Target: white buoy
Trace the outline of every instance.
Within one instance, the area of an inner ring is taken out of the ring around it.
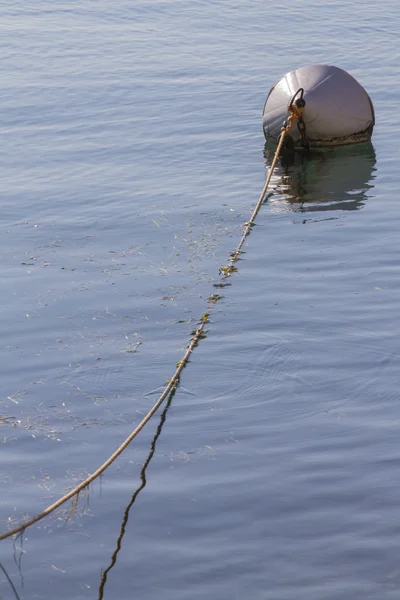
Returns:
[[[263,129],[267,141],[277,141],[283,124],[289,116],[288,106],[293,98],[298,98],[302,89],[305,105],[302,117],[304,127],[295,123],[289,135],[295,147],[301,147],[307,144],[311,147],[336,146],[370,141],[375,120],[374,110],[370,97],[362,86],[347,72],[337,67],[328,65],[311,65],[289,72],[271,88],[264,107],[263,116]],[[303,128],[303,137],[299,128]]]

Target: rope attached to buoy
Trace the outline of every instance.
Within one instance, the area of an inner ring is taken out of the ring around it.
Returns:
[[[76,504],[80,492],[96,479],[113,463],[145,426],[171,392],[177,388],[181,372],[185,368],[194,349],[206,333],[205,326],[209,319],[209,313],[219,296],[215,294],[208,298],[208,311],[201,317],[197,328],[193,333],[188,346],[181,360],[177,363],[175,371],[157,401],[138,425],[112,455],[95,471],[79,484],[40,513],[24,522],[18,526],[6,532],[0,534],[0,541],[22,532],[27,528],[46,517],[71,499],[75,498],[74,505]],[[231,254],[227,266],[221,268],[219,272],[221,277],[220,284],[237,269],[234,264],[239,258],[243,245],[253,225],[262,204],[270,183],[277,160],[285,138],[290,131],[295,121],[301,118],[304,106],[298,106],[300,100],[294,101],[296,94],[288,108],[289,113],[288,122],[282,128],[275,154],[264,186],[249,221],[245,224],[242,236],[237,247]]]

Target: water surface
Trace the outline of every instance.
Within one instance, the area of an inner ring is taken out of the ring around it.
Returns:
[[[269,197],[258,217],[238,267],[213,311],[205,340],[198,346],[165,415],[159,414],[103,478],[81,497],[77,511],[70,516],[71,506],[25,531],[22,539],[1,543],[0,558],[22,598],[103,598],[180,599],[225,598],[334,600],[398,598],[400,580],[398,407],[399,309],[397,121],[398,19],[393,0],[362,6],[340,1],[274,6],[263,3],[188,1],[39,2],[3,2],[1,25],[1,286],[0,415],[11,418],[1,423],[0,512],[1,530],[43,509],[106,459],[154,402],[179,359],[233,248],[262,188],[270,158],[264,147],[260,114],[269,89],[287,70],[315,62],[335,63],[359,79],[374,101],[377,120],[372,145],[316,153],[306,161],[278,164]],[[5,577],[0,573],[1,597],[14,597]]]

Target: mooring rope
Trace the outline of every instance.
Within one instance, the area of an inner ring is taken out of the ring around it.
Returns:
[[[212,295],[208,300],[208,311],[201,317],[198,327],[193,333],[184,355],[177,365],[174,373],[157,401],[138,425],[110,457],[95,471],[79,484],[40,513],[12,529],[0,534],[0,541],[22,532],[27,528],[52,513],[72,498],[78,499],[79,493],[102,474],[119,456],[139,433],[169,395],[178,386],[180,374],[187,364],[192,352],[204,335],[205,331],[205,326],[209,319],[209,312],[219,296]],[[227,266],[220,269],[221,283],[237,269],[233,264],[238,260],[244,243],[254,223],[268,189],[279,154],[286,136],[292,128],[294,121],[300,118],[302,113],[302,108],[297,107],[293,100],[288,109],[290,114],[288,118],[288,124],[282,128],[275,154],[264,186],[249,221],[245,224],[242,236],[237,247],[231,254]]]

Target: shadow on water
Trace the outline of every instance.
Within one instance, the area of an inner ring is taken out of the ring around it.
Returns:
[[[115,565],[122,546],[122,542],[126,529],[131,509],[141,491],[146,487],[147,482],[146,475],[146,471],[154,455],[156,447],[156,443],[160,435],[166,419],[167,413],[173,398],[176,392],[176,387],[171,393],[166,404],[161,416],[160,421],[155,434],[152,440],[149,453],[142,467],[140,474],[141,483],[134,492],[124,512],[117,540],[115,549],[111,557],[108,567],[102,572],[99,587],[99,592],[98,599],[102,600],[104,596],[104,591],[108,576],[111,570]]]
[[[275,184],[274,197],[277,193],[284,196],[284,204],[279,200],[276,209],[280,207],[282,211],[306,212],[340,210],[358,210],[362,208],[368,196],[368,192],[375,187],[373,183],[376,160],[374,148],[371,143],[362,144],[337,148],[316,149],[304,154],[299,152],[286,152],[279,159],[275,173]],[[264,157],[266,168],[270,167],[274,155],[275,149],[267,144],[264,149]]]

